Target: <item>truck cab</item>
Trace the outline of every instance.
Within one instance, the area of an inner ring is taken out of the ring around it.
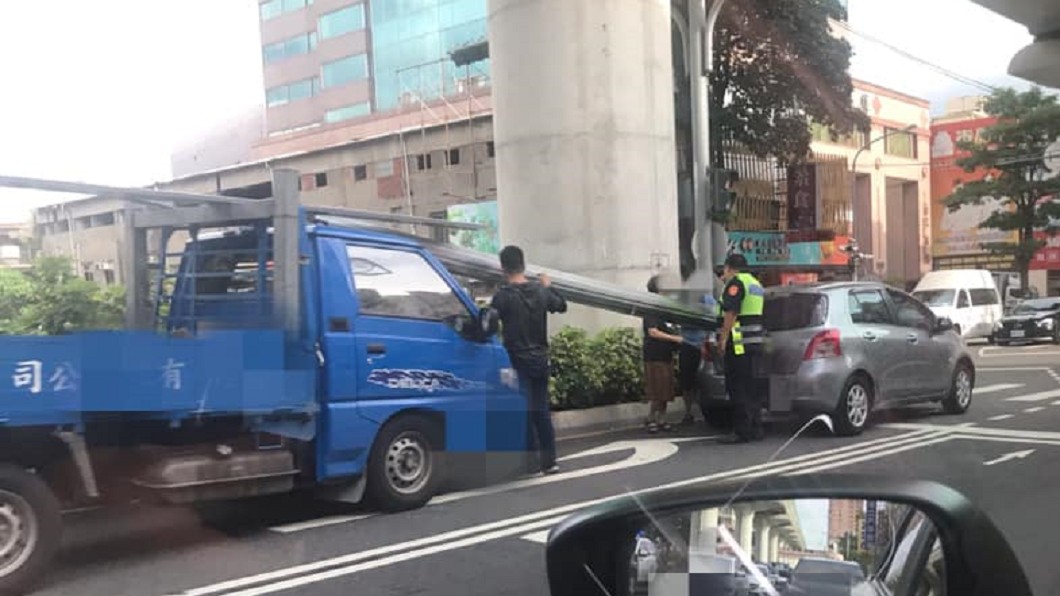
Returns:
[[[417,506],[429,499],[442,480],[434,452],[445,452],[451,464],[459,457],[482,453],[509,454],[506,469],[514,470],[525,446],[524,404],[505,350],[498,340],[496,315],[487,307],[479,307],[444,266],[418,240],[381,231],[324,224],[306,225],[302,245],[311,251],[301,275],[303,345],[313,350],[319,365],[317,396],[320,408],[316,431],[314,482],[327,483],[363,477],[368,496],[384,509]],[[268,325],[274,318],[272,235],[269,230],[254,226],[197,236],[184,245],[163,325],[172,334],[195,334]]]

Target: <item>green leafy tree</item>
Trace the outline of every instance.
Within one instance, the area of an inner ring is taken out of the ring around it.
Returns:
[[[733,140],[759,156],[775,156],[783,162],[798,161],[808,154],[811,141],[808,119],[829,127],[838,135],[868,128],[867,116],[852,106],[853,85],[848,71],[852,49],[848,42],[832,34],[829,19],[845,21],[847,12],[838,0],[728,0],[719,15],[714,34],[714,68],[709,80],[710,115],[713,140],[711,162],[715,167],[724,167],[721,141]]]
[[[124,308],[124,290],[119,287],[102,288],[79,277],[74,272],[70,261],[62,257],[44,257],[37,260],[28,271],[0,270],[0,333],[57,335],[88,329],[114,328],[121,325]]]
[[[980,228],[1018,233],[1016,242],[983,243],[983,247],[993,253],[1012,256],[1020,276],[1023,289],[1029,287],[1029,267],[1034,255],[1045,243],[1034,236],[1036,229],[1052,234],[1060,229],[1060,203],[1046,198],[1060,196],[1060,177],[1045,167],[1046,152],[1050,145],[1060,139],[1060,105],[1056,96],[1047,94],[1037,87],[1021,92],[1011,89],[998,89],[987,100],[984,107],[986,113],[998,118],[997,124],[983,129],[980,140],[959,142],[957,147],[969,153],[956,161],[968,173],[984,170],[988,171],[987,178],[962,183],[944,202],[951,213],[966,205],[981,205],[988,197],[1000,201],[1000,208],[978,224]]]

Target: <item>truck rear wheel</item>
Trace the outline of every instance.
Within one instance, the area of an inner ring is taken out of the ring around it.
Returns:
[[[47,485],[36,476],[19,467],[8,464],[0,464],[0,594],[21,594],[28,590],[41,575],[51,560],[59,546],[61,537],[61,522],[60,507],[57,500]]]
[[[441,472],[439,431],[431,421],[421,416],[401,416],[385,425],[374,443],[368,464],[367,495],[373,505],[387,511],[398,511],[417,508],[425,505],[436,492]]]

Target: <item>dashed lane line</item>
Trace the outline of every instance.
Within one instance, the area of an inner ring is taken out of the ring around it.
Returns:
[[[1037,407],[1032,407],[1024,409],[1023,412],[1026,413],[1033,413],[1041,411],[1045,409],[1045,407],[1041,406],[1035,406]]]
[[[999,421],[1015,417],[1013,414],[1000,414],[1002,415],[997,415],[987,418],[987,420],[992,421]]]

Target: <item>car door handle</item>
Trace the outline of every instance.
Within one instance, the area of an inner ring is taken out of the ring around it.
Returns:
[[[367,353],[370,355],[380,355],[386,353],[386,348],[384,344],[378,343],[374,343],[366,345]]]
[[[874,342],[878,339],[878,335],[874,332],[870,331],[865,331],[867,332],[863,332],[862,337],[866,340],[870,342]]]
[[[911,333],[907,335],[907,341],[910,343],[918,343],[919,339],[918,335],[914,333]]]

